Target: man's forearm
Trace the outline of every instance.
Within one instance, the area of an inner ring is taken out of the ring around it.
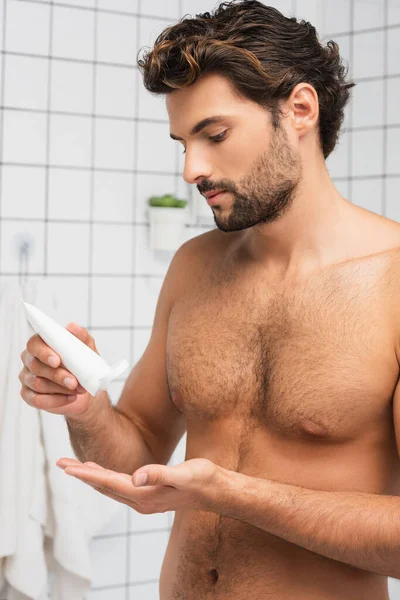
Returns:
[[[74,418],[66,417],[72,447],[78,459],[83,462],[88,461],[93,461],[106,468],[130,474],[140,467],[155,462],[150,450],[146,444],[140,431],[131,420],[112,406],[106,392],[102,392],[96,396],[95,404],[86,415]]]
[[[396,496],[387,496],[349,491],[321,491],[248,476],[223,470],[222,475],[225,479],[225,485],[221,485],[221,493],[215,500],[215,511],[222,515],[241,520],[304,548],[332,559],[349,564],[367,571],[400,579],[400,498]]]

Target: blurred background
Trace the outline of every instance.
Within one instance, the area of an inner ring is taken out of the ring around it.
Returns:
[[[100,353],[110,364],[125,356],[132,367],[143,353],[149,339],[157,296],[174,251],[150,248],[147,200],[150,196],[171,193],[188,200],[188,213],[179,244],[214,226],[210,208],[197,208],[195,195],[181,179],[183,158],[181,146],[169,138],[169,126],[163,100],[153,98],[144,88],[135,62],[138,49],[151,44],[164,27],[185,15],[213,9],[217,3],[211,0],[67,0],[51,2],[43,0],[0,0],[0,83],[1,105],[0,128],[0,284],[21,278],[21,247],[25,249],[24,275],[31,281],[48,278],[57,297],[60,323],[76,322],[91,330]],[[279,0],[267,2],[289,16],[303,18],[315,25],[323,42],[334,38],[349,66],[349,75],[356,83],[338,147],[326,163],[340,193],[361,207],[400,221],[400,0]],[[88,600],[157,600],[158,578],[174,514],[140,515],[122,505],[110,524],[90,542],[93,568],[92,590],[86,596]],[[171,465],[184,461],[185,436],[172,456]],[[124,383],[124,376],[112,384],[111,398],[116,403]],[[390,580],[391,599],[400,598],[400,582]]]

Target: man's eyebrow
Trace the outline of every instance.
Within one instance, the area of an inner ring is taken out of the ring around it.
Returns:
[[[219,123],[225,120],[227,116],[221,115],[216,115],[204,119],[195,125],[190,132],[190,135],[194,135],[198,133],[207,126],[211,124]],[[170,137],[174,140],[179,140],[177,141],[184,139],[170,133]]]

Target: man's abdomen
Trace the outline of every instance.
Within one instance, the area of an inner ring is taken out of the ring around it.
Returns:
[[[387,577],[357,568],[310,551],[242,521],[211,512],[197,511],[177,511],[160,577],[160,600],[248,600],[252,599],[297,600],[389,600]],[[239,471],[245,475],[286,482],[311,489],[362,491],[366,493],[383,494],[395,493],[395,483],[400,481],[398,460],[394,440],[387,434],[384,444],[381,435],[365,434],[363,440],[354,440],[346,444],[330,444],[299,438],[295,441],[277,437],[263,428],[254,429],[246,451],[238,458],[228,443],[223,424],[207,430],[188,427],[186,459],[203,456],[225,468]],[[228,430],[237,430],[231,425]]]
[[[184,511],[176,514],[160,578],[160,600],[266,600],[270,598],[276,600],[375,600],[389,600],[387,577],[374,574],[316,554],[240,521],[223,517],[210,512],[198,511]]]

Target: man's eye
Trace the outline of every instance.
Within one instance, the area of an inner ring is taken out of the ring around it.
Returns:
[[[223,132],[215,136],[210,137],[209,139],[215,142],[222,142],[225,137],[226,131]]]
[[[221,142],[223,141],[226,135],[226,131],[223,132],[215,136],[210,136],[209,139],[216,143]],[[182,153],[185,154],[186,152],[186,148],[185,148]]]

